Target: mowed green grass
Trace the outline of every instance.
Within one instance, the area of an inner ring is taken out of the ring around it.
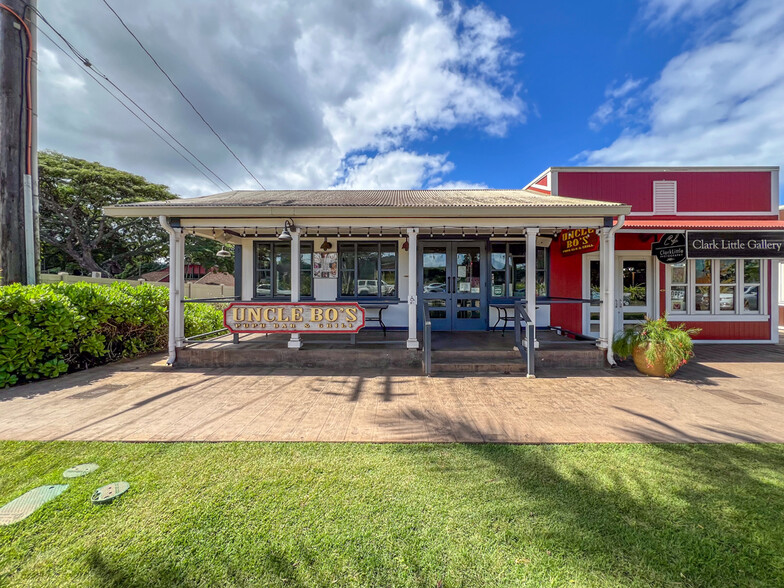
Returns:
[[[784,445],[580,445],[558,446],[295,444],[157,444],[0,442],[0,505],[39,484],[62,483],[61,472],[72,465],[95,460],[102,468],[95,473],[70,481],[70,489],[22,522],[0,529],[0,586],[439,586],[784,586]],[[91,506],[89,498],[96,486],[122,479],[131,483],[131,491],[108,507]]]

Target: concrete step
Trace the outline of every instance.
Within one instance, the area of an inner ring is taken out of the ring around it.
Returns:
[[[507,350],[434,350],[432,353],[432,362],[462,362],[471,363],[504,362],[509,363],[517,361],[522,361],[520,353],[510,348]]]
[[[526,365],[521,361],[516,363],[505,363],[501,362],[487,363],[443,362],[433,362],[431,365],[431,373],[526,373]]]

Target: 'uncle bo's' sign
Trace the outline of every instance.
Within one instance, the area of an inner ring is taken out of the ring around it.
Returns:
[[[365,312],[357,303],[277,303],[233,302],[224,311],[224,324],[232,333],[273,333],[277,332],[294,333],[324,332],[329,333],[341,332],[346,333],[357,333],[365,324]]]

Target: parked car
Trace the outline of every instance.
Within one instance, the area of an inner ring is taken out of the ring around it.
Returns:
[[[377,280],[357,280],[357,293],[359,296],[376,295],[379,293]],[[382,280],[380,281],[381,287],[381,295],[385,296],[394,295],[395,286],[388,284]]]
[[[446,283],[439,283],[435,282],[437,283],[433,283],[425,285],[424,290],[426,292],[446,292]]]

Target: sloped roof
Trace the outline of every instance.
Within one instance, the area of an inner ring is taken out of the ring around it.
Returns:
[[[627,214],[630,206],[619,203],[564,197],[525,190],[451,189],[447,190],[277,190],[257,191],[253,190],[233,191],[206,196],[165,201],[139,202],[106,207],[103,212],[112,216],[136,216],[204,214],[206,209],[225,210],[254,208],[258,210],[268,209],[315,208],[352,208],[359,207],[366,212],[374,208],[443,209],[493,208],[556,209],[565,212],[570,208],[600,215]]]
[[[221,285],[233,286],[235,283],[235,279],[232,274],[225,272],[209,272],[194,282],[198,284]]]

